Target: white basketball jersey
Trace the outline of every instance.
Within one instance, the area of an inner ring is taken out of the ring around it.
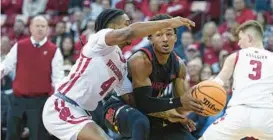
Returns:
[[[81,55],[72,68],[69,74],[62,82],[57,88],[58,91],[70,98],[79,104],[80,107],[87,110],[93,110],[97,107],[97,103],[101,100],[113,89],[118,90],[117,93],[124,92],[132,92],[130,91],[122,91],[121,86],[127,71],[127,65],[125,60],[119,47],[117,46],[108,46],[105,42],[105,37],[106,33],[112,31],[112,29],[104,29],[95,34],[90,36],[87,43],[83,48]]]
[[[237,62],[234,69],[233,78],[234,81],[233,86],[233,94],[228,106],[232,106],[244,104],[249,106],[263,108],[273,108],[273,54],[266,50],[250,47],[252,48],[246,48],[241,50],[237,52]]]

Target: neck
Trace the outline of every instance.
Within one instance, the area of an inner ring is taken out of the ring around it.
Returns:
[[[262,42],[256,42],[252,43],[252,47],[253,46],[256,48],[264,49],[263,44]]]
[[[39,39],[38,39],[34,37],[33,38],[35,42],[39,42],[43,40],[45,38]]]
[[[160,54],[156,52],[155,53],[156,57],[158,62],[160,62],[158,63],[162,65],[166,64],[170,55],[171,54]]]
[[[63,55],[67,56],[70,55],[70,51],[63,51]]]

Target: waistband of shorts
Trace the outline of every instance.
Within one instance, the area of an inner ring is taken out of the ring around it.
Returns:
[[[54,94],[55,96],[71,104],[79,107],[79,105],[73,100],[63,94],[59,92],[58,92]]]

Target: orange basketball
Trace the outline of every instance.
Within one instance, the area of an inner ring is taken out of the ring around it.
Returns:
[[[220,85],[218,83],[211,81],[204,81],[195,86],[191,93],[194,98],[198,100],[201,100],[203,103],[204,111],[199,115],[206,116],[212,116],[217,114],[221,111],[222,111],[226,104],[227,98],[226,90]]]

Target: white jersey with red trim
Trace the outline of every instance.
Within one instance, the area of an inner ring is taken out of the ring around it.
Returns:
[[[90,36],[87,43],[83,48],[81,55],[72,68],[68,76],[64,78],[61,84],[57,87],[57,91],[65,95],[73,100],[77,103],[84,109],[89,110],[93,110],[97,107],[97,103],[101,100],[113,89],[115,89],[117,93],[125,93],[131,92],[132,88],[128,87],[129,91],[121,87],[127,72],[127,66],[126,59],[123,57],[122,52],[118,46],[108,46],[105,42],[105,34],[113,30],[111,29],[103,29],[97,33]]]
[[[273,108],[273,53],[266,50],[251,47],[247,48],[241,50],[237,52],[235,70],[234,68],[233,78],[234,82],[233,83],[233,94],[228,106],[242,105],[242,104],[254,107],[265,108]]]

